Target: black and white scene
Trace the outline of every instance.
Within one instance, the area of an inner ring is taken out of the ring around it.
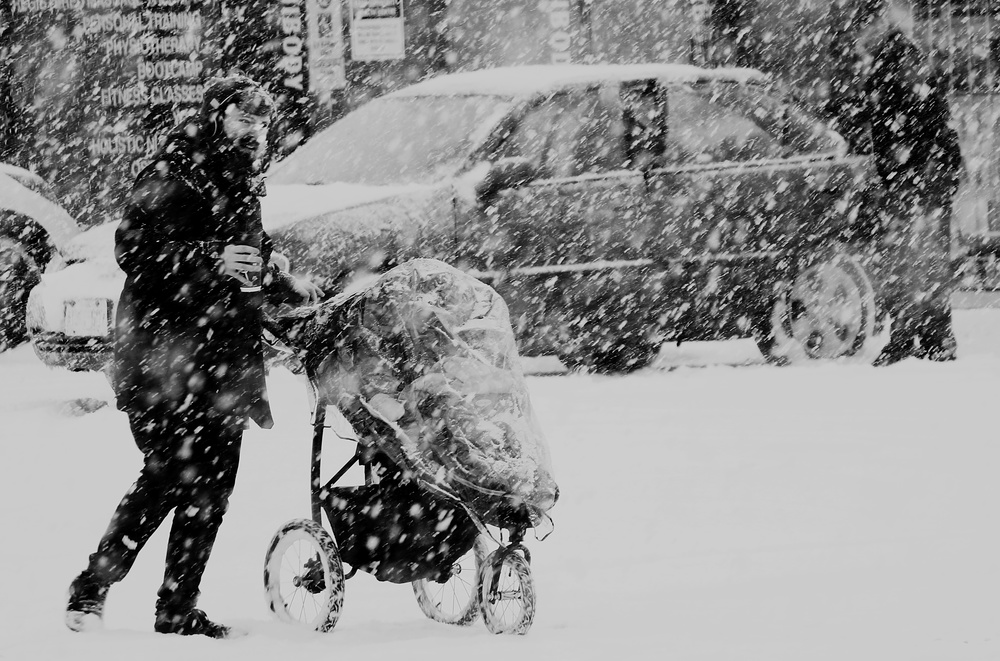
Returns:
[[[6,569],[0,606],[0,661],[211,661],[330,657],[726,661],[997,661],[1000,653],[1000,442],[996,415],[1000,362],[1000,0],[0,0],[0,562]]]

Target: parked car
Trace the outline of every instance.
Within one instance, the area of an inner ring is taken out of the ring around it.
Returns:
[[[508,302],[523,355],[554,353],[570,366],[625,372],[650,363],[662,342],[753,336],[766,356],[781,362],[821,359],[873,360],[884,340],[885,323],[864,258],[868,247],[857,228],[859,195],[873,176],[868,158],[848,155],[843,139],[803,108],[771,91],[763,74],[747,69],[703,69],[685,65],[559,65],[493,69],[439,76],[371,101],[318,134],[271,170],[263,203],[265,227],[296,270],[322,280],[329,291],[341,290],[413,257],[434,257],[458,266],[493,285]],[[43,360],[56,363],[60,340],[105,347],[108,336],[100,321],[112,315],[113,286],[66,298],[44,292],[46,281],[33,297],[32,333]],[[84,283],[89,276],[65,275],[62,279]]]
[[[26,322],[34,352],[49,366],[66,368],[76,371],[95,371],[105,369],[110,358],[114,312],[125,278],[114,257],[114,234],[118,222],[112,221],[90,228],[76,237],[66,246],[62,264],[51,267],[43,273],[41,282],[30,291],[26,315]]]
[[[59,203],[51,185],[38,175],[22,168],[0,162],[0,351],[26,340],[25,312],[29,290],[39,282],[42,271],[54,260],[58,262],[69,240],[81,231],[75,220]]]

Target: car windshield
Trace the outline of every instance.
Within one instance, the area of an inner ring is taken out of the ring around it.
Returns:
[[[375,185],[429,183],[457,173],[467,158],[475,140],[481,139],[494,118],[509,108],[511,100],[491,95],[385,97],[371,101],[319,133],[287,158],[275,166],[268,178],[270,184],[323,184],[342,182]]]

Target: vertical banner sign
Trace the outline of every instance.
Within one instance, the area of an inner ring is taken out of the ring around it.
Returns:
[[[709,60],[710,28],[710,21],[712,10],[710,0],[690,0],[691,40],[691,63],[698,65],[707,65]]]
[[[570,0],[540,0],[539,9],[548,17],[548,35],[547,42],[549,54],[549,62],[556,64],[563,64],[572,62],[573,30],[573,13]]]
[[[341,7],[339,0],[306,0],[308,57],[308,66],[310,77],[310,91],[323,102],[328,100],[332,92],[346,87],[346,78]]]
[[[302,0],[280,0],[279,8],[280,12],[277,26],[281,41],[281,55],[278,61],[278,80],[281,90],[278,94],[285,93],[292,97],[303,96],[307,88],[305,75],[306,67],[306,47]]]
[[[263,85],[276,98],[277,112],[268,137],[275,156],[280,158],[295,148],[305,137],[311,105],[309,97],[310,80],[306,6],[305,0],[213,0],[218,7],[218,17],[212,26],[212,43],[216,44],[213,55],[214,69],[224,74],[237,69]]]
[[[280,43],[280,55],[276,61],[275,76],[271,90],[277,97],[278,117],[271,131],[271,139],[276,155],[280,157],[292,151],[307,137],[309,107],[309,93],[312,82],[312,73],[309,68],[309,50],[307,29],[306,0],[270,0],[277,3],[279,11],[276,26]],[[267,49],[258,49],[259,54],[267,53]]]
[[[404,24],[402,0],[351,0],[350,32],[351,36],[351,58],[356,61],[375,61],[403,59],[405,54]]]

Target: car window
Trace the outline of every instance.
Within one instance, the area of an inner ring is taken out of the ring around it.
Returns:
[[[711,85],[713,97],[721,104],[749,118],[782,143],[786,155],[803,155],[834,151],[837,146],[825,123],[791,100],[783,99],[769,92],[764,86],[756,84],[716,83]]]
[[[269,184],[321,184],[345,182],[373,185],[421,183],[431,183],[455,174],[464,166],[477,143],[513,104],[509,99],[492,95],[416,96],[384,97],[370,101],[319,133],[274,167],[269,174]]]
[[[780,157],[784,153],[779,139],[771,135],[739,109],[727,107],[720,95],[718,86],[678,84],[670,86],[668,90],[667,143],[666,150],[668,162],[682,163],[701,163],[735,161],[746,161]]]
[[[532,161],[544,177],[569,177],[591,172],[599,172],[613,169],[618,160],[614,137],[611,130],[611,114],[601,102],[597,90],[583,90],[556,94],[530,107],[511,130],[497,150],[494,158],[519,157]]]

